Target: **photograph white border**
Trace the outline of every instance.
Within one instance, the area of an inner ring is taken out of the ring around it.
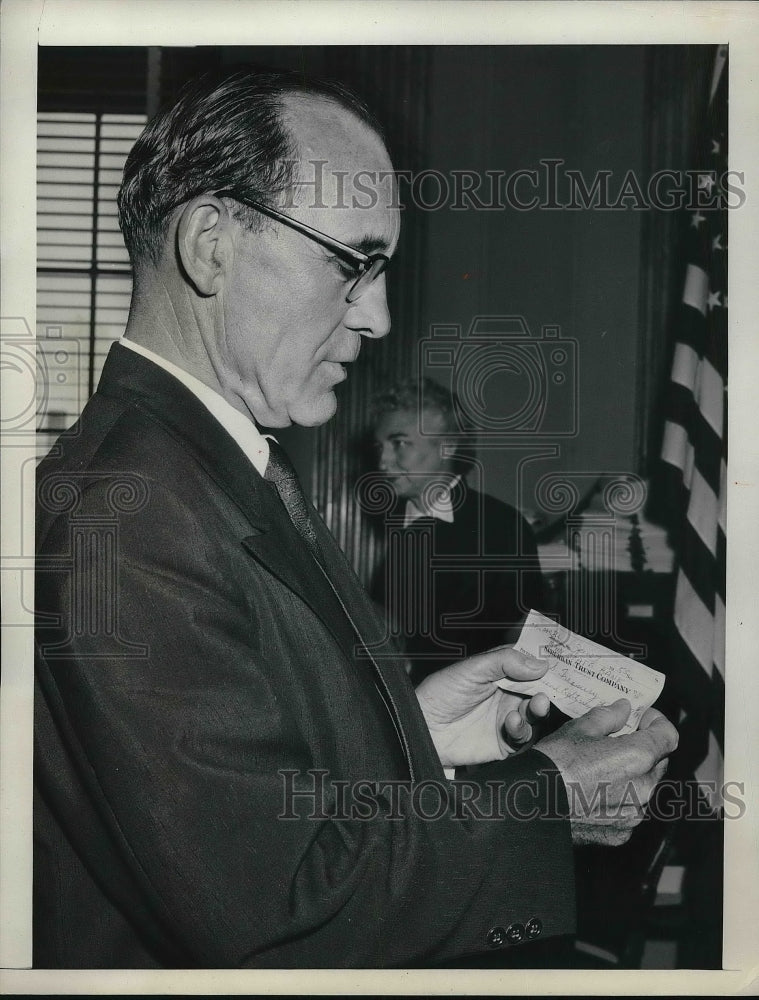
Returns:
[[[2,574],[3,622],[3,670],[0,707],[0,984],[3,993],[106,994],[110,993],[229,994],[432,994],[734,995],[756,993],[759,959],[756,927],[759,910],[759,833],[756,811],[759,800],[759,742],[753,736],[759,689],[754,559],[759,552],[759,448],[753,409],[757,371],[757,281],[759,88],[756,83],[759,42],[759,5],[741,2],[511,2],[507,0],[300,0],[4,0],[0,17],[0,282],[0,313],[4,336],[22,320],[35,331],[35,193],[37,45],[108,45],[479,44],[730,44],[730,168],[745,172],[746,203],[730,215],[729,320],[730,397],[725,779],[743,783],[747,815],[725,825],[724,972],[582,972],[538,970],[352,971],[53,971],[31,970],[31,874],[32,654],[31,629],[22,626],[22,587],[28,588],[33,549],[33,522],[21,515],[33,498],[23,495],[16,472],[20,461],[34,455],[33,445],[3,447],[2,508],[3,521]],[[18,412],[12,389],[2,402],[4,412]]]

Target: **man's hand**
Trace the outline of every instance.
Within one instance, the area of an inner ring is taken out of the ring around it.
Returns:
[[[582,717],[572,720],[536,744],[536,748],[552,759],[561,773],[567,787],[573,841],[577,844],[619,845],[625,843],[643,817],[643,811],[657,782],[663,777],[667,766],[666,757],[677,748],[678,734],[673,725],[657,710],[650,708],[644,713],[637,732],[613,738],[609,735],[619,730],[627,720],[632,706],[626,699],[621,699],[608,706],[594,708]]]
[[[515,680],[534,680],[546,672],[547,662],[519,652],[508,646],[502,646],[459,662],[430,675],[416,688],[416,694],[442,764],[446,767],[483,763],[503,758],[509,753],[527,746],[534,737],[533,726],[548,714],[550,703],[546,695],[539,694],[529,698],[501,690],[495,682],[506,677]]]

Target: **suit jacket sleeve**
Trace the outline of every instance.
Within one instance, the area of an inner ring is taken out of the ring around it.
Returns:
[[[361,759],[369,769],[373,753],[359,754],[362,738],[352,718],[349,671],[355,671],[318,617],[298,596],[215,530],[211,505],[201,516],[190,501],[154,479],[148,482],[150,502],[119,520],[112,626],[107,637],[88,633],[86,604],[102,591],[97,577],[105,565],[73,554],[70,518],[54,518],[40,544],[49,569],[38,573],[38,608],[59,622],[41,631],[45,647],[39,670],[44,702],[60,741],[60,760],[48,759],[43,784],[54,790],[69,762],[103,843],[74,823],[65,831],[105,895],[121,909],[137,934],[145,933],[145,911],[159,929],[150,942],[159,964],[210,967],[283,966],[358,966],[432,964],[488,949],[494,928],[540,919],[544,937],[573,930],[572,857],[564,788],[550,761],[535,751],[492,765],[486,776],[504,796],[517,786],[511,805],[484,819],[448,803],[435,819],[407,807],[400,818],[386,818],[394,788],[380,791],[376,816],[350,790],[342,811],[330,786],[322,800],[309,770],[361,779],[346,761]],[[421,779],[445,785],[410,685],[403,709]],[[96,482],[85,491],[76,517],[96,523],[106,506],[106,486]],[[302,793],[289,808],[284,796],[288,781]],[[424,813],[437,813],[435,787]],[[69,568],[56,571],[54,559],[64,554]],[[371,750],[372,733],[362,733]]]

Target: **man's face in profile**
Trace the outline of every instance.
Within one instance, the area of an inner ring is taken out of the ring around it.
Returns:
[[[242,226],[237,227],[234,268],[226,295],[219,351],[229,390],[243,399],[255,418],[265,426],[317,425],[329,420],[336,410],[335,386],[348,377],[346,366],[357,359],[363,337],[381,338],[390,331],[385,278],[382,274],[355,302],[346,298],[357,277],[357,272],[324,246],[278,221],[263,219],[262,231],[251,233]],[[300,166],[291,200],[284,197],[274,205],[286,214],[366,254],[381,253],[391,257],[397,243],[400,225],[398,209],[394,205],[392,166],[381,139],[361,121],[332,102],[317,97],[295,94],[284,99],[283,121],[297,141]]]
[[[387,476],[399,498],[420,501],[427,487],[451,476],[451,459],[442,457],[446,430],[443,415],[436,411],[425,411],[424,426],[434,433],[421,433],[419,416],[416,410],[397,410],[383,414],[375,427],[375,444],[378,456],[378,468]]]

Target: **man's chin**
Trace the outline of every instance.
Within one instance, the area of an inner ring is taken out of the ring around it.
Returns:
[[[336,397],[334,392],[330,390],[315,399],[305,399],[299,400],[289,408],[289,416],[292,423],[305,427],[319,426],[329,421],[336,413],[338,406]]]
[[[387,478],[395,493],[398,499],[405,500],[414,499],[416,494],[412,489],[406,477],[400,476],[388,476]]]

